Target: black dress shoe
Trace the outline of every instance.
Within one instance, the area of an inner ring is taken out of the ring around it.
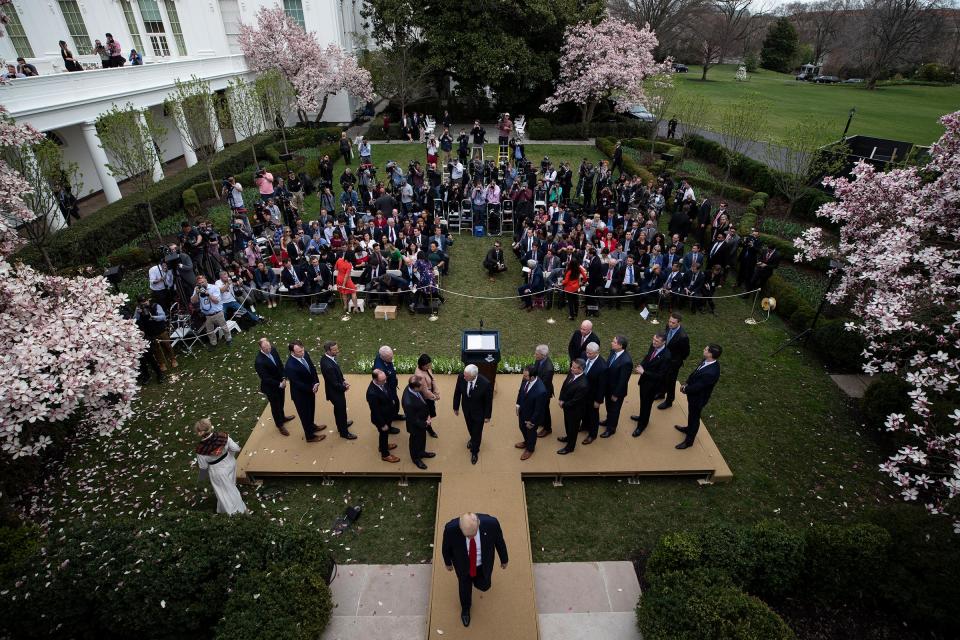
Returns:
[[[565,436],[560,436],[562,437],[558,437],[557,440],[562,443],[566,443],[568,442],[568,438]]]
[[[358,438],[359,437],[355,434],[347,432],[348,433],[342,433],[341,432],[340,437],[348,440],[354,440]]]
[[[660,410],[664,410],[667,409],[672,406],[672,402],[671,402],[664,400],[664,401],[659,404],[658,404],[656,408]]]
[[[566,455],[572,452],[571,451],[571,450],[565,447],[557,451],[557,454],[562,455]]]
[[[401,421],[405,421],[405,416],[402,414],[398,414],[394,419],[394,420]]]
[[[606,427],[607,425],[607,420],[603,420],[598,422],[598,425]]]
[[[424,452],[422,455],[423,458],[432,458],[436,456],[436,452]]]
[[[427,465],[421,460],[415,460],[414,463],[419,469],[423,470],[427,469]]]
[[[615,431],[612,431],[608,429],[601,434],[600,435],[601,438],[608,438],[614,435]]]
[[[684,426],[678,425],[674,425],[674,428],[678,431],[684,433],[686,433],[688,429]]]
[[[400,432],[401,431],[397,428],[393,427],[389,427],[388,432],[390,434],[399,434]]]
[[[346,428],[348,428],[353,425],[353,421],[352,420],[348,420],[346,424]]]
[[[477,464],[478,460],[478,454],[472,452],[471,457],[471,464]]]
[[[688,448],[692,446],[692,444],[689,444],[685,441],[684,441],[680,443],[674,448],[681,450]]]
[[[289,416],[285,416],[284,418],[284,422],[288,422],[295,419],[295,416],[291,415]]]
[[[632,433],[633,438],[634,437],[638,437],[643,433],[644,429],[638,426]]]
[[[464,626],[465,627],[469,627],[470,623],[470,614],[468,613],[462,613],[461,616],[461,620]]]
[[[433,438],[438,438],[438,434],[432,429],[428,429],[428,434]]]
[[[638,415],[632,415],[631,414],[630,419],[634,421],[638,421],[640,420],[640,416]]]

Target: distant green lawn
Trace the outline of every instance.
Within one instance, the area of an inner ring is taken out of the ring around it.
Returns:
[[[929,145],[942,135],[943,129],[938,122],[939,117],[960,108],[960,85],[941,87],[908,85],[881,87],[872,91],[865,90],[862,85],[819,85],[794,80],[793,76],[760,69],[749,76],[749,82],[736,82],[735,77],[736,65],[720,65],[710,69],[706,83],[700,80],[702,67],[692,65],[688,73],[675,75],[679,87],[702,94],[717,106],[737,102],[743,95],[754,92],[771,101],[770,130],[777,135],[783,134],[798,122],[810,118],[821,120],[836,130],[837,138],[843,132],[851,106],[857,109],[848,135],[859,134],[907,141],[922,145]]]

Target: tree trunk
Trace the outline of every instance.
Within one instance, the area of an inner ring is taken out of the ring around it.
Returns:
[[[323,114],[325,110],[328,100],[330,94],[326,94],[323,99],[314,122],[320,122]]]
[[[152,202],[148,197],[146,201],[147,203],[148,215],[150,219],[151,224],[156,235],[158,240],[162,240],[162,236],[160,232],[152,210]]]
[[[255,167],[259,167],[259,163],[256,152],[255,147],[255,143],[251,143],[251,151],[254,158],[254,165]]]
[[[54,274],[56,273],[56,270],[48,252],[47,248],[45,244],[40,244],[38,248],[40,249],[42,256],[47,267],[49,273]]]
[[[217,186],[212,174],[211,163],[209,157],[206,161],[206,167],[208,175],[214,196],[216,199],[218,192]]]
[[[877,84],[878,78],[878,74],[872,72],[869,77],[865,88],[868,90],[875,90]]]
[[[701,81],[706,81],[707,79],[707,75],[710,64],[706,62],[703,64],[702,71]]]
[[[309,118],[304,110],[298,107],[297,110],[298,118],[301,123],[305,123],[309,122]]]
[[[593,100],[588,103],[584,111],[584,116],[583,124],[585,125],[589,124],[592,120],[594,116],[595,110],[597,106],[599,101]]]

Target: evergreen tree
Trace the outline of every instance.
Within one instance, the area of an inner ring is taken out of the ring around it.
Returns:
[[[766,69],[785,73],[791,70],[799,46],[798,35],[796,30],[787,17],[781,17],[770,26],[761,51],[761,66]]]

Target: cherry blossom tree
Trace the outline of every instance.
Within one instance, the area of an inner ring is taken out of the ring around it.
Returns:
[[[276,69],[295,87],[298,96],[297,107],[301,121],[307,121],[307,112],[316,112],[316,121],[320,121],[330,96],[342,90],[364,100],[372,100],[373,92],[370,73],[359,66],[356,59],[334,43],[322,48],[314,32],[308,33],[278,6],[271,8],[263,7],[257,12],[255,25],[241,24],[239,39],[241,49],[252,69],[263,72]]]
[[[879,467],[892,478],[904,501],[922,502],[930,513],[951,517],[955,532],[960,533],[960,512],[955,498],[960,494],[960,295],[960,120],[959,110],[940,119],[947,131],[931,149],[930,161],[923,167],[897,168],[884,173],[861,161],[853,170],[853,178],[826,178],[824,184],[833,188],[837,201],[822,206],[817,214],[840,225],[839,247],[827,243],[820,228],[809,229],[795,244],[800,251],[798,259],[811,260],[826,256],[838,258],[844,265],[838,286],[827,296],[833,304],[844,304],[858,320],[847,324],[847,330],[862,334],[866,340],[863,369],[867,373],[893,373],[908,382],[911,405],[907,412],[888,415],[885,428],[907,438],[907,443]]]
[[[8,263],[6,256],[24,243],[16,228],[36,218],[23,199],[32,187],[9,165],[0,158],[0,341],[6,346],[0,358],[0,446],[4,454],[14,457],[36,454],[52,441],[48,436],[34,437],[34,427],[39,424],[57,424],[79,415],[81,424],[105,434],[118,427],[131,414],[131,403],[137,391],[136,377],[139,357],[147,345],[132,321],[119,318],[118,309],[126,297],[111,293],[104,277],[61,277],[42,274],[25,265]],[[0,121],[0,150],[20,149],[43,140],[43,136],[33,128],[5,118]]]
[[[672,73],[672,60],[656,63],[653,53],[658,44],[657,37],[647,24],[643,29],[614,18],[607,18],[595,25],[585,22],[566,28],[560,63],[560,80],[553,95],[541,105],[541,110],[553,112],[562,104],[570,102],[580,106],[583,124],[591,121],[597,106],[604,99],[613,98],[618,111],[625,112],[633,105],[649,103],[643,84],[647,78],[659,76],[668,82]]]

